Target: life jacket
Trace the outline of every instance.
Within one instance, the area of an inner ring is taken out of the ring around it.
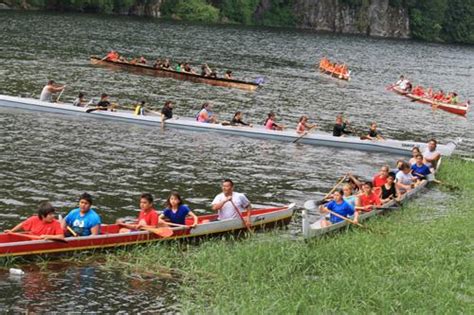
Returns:
[[[144,115],[144,108],[139,104],[140,105],[136,105],[134,113],[136,115]]]

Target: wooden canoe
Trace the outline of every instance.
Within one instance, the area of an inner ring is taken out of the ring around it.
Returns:
[[[318,65],[315,67],[319,67],[320,72],[331,76],[342,80],[350,81],[350,71],[347,73],[342,73],[338,71],[332,71]]]
[[[302,224],[303,235],[305,239],[313,238],[318,237],[331,232],[336,231],[351,224],[347,221],[343,221],[324,227],[321,226],[321,223],[324,219],[324,217],[319,218],[314,222],[310,222],[310,218],[307,210],[303,210],[302,217],[303,217]],[[425,188],[429,181],[423,180],[418,186],[402,195],[399,202],[397,202],[394,200],[390,201],[375,209],[369,212],[361,212],[358,219],[360,223],[378,214],[382,213],[388,209],[392,209],[412,198],[416,195],[424,188]],[[438,164],[438,169],[441,163],[441,159]]]
[[[243,126],[231,126],[218,124],[202,123],[193,118],[180,117],[170,119],[165,121],[165,127],[187,130],[198,132],[212,132],[234,136],[238,136],[269,140],[275,140],[289,142],[294,142],[296,139],[301,138],[297,143],[321,146],[334,147],[345,149],[387,153],[410,156],[412,147],[416,146],[423,150],[426,148],[427,144],[412,141],[392,140],[387,139],[383,141],[369,140],[362,140],[358,137],[349,136],[345,137],[335,137],[331,134],[317,131],[309,134],[302,138],[295,130],[288,129],[283,131],[271,130],[266,129],[262,126],[247,127]],[[48,112],[71,115],[88,115],[88,117],[95,119],[104,119],[136,124],[146,126],[161,127],[161,120],[160,116],[136,115],[130,111],[96,111],[88,113],[86,108],[64,103],[54,103],[44,102],[34,99],[16,97],[0,95],[0,107],[5,107],[17,109],[23,109],[44,112]],[[439,144],[438,149],[442,155],[447,156],[451,155],[454,151],[461,139],[457,139],[453,142],[445,144]]]
[[[403,90],[396,86],[391,88],[396,94],[402,95],[414,101],[422,103],[431,105],[432,109],[440,109],[457,115],[466,116],[469,109],[469,101],[463,103],[455,104],[445,103],[434,100],[430,98],[425,97],[412,94]]]
[[[217,214],[199,216],[199,223],[195,228],[177,227],[171,228],[174,232],[172,236],[163,238],[151,232],[145,231],[134,231],[127,233],[118,233],[120,226],[115,224],[101,226],[101,234],[95,236],[73,237],[67,237],[65,243],[48,240],[31,240],[25,236],[0,233],[0,257],[37,255],[69,252],[87,250],[94,250],[141,244],[168,240],[187,239],[199,237],[209,236],[246,230],[247,228],[240,218],[227,220],[217,221]],[[285,225],[289,223],[294,211],[295,203],[286,206],[257,209],[251,210],[250,225],[253,229],[270,228]],[[191,225],[193,220],[188,220],[186,225]],[[248,213],[244,212],[242,216],[246,217]]]
[[[204,77],[198,74],[196,74],[181,72],[169,69],[155,68],[149,65],[139,64],[133,64],[116,61],[106,61],[96,56],[91,56],[90,60],[93,65],[104,66],[113,69],[117,69],[129,71],[137,74],[141,74],[171,78],[178,80],[190,81],[196,83],[201,83],[216,86],[231,88],[236,88],[249,91],[255,91],[260,85],[256,83],[232,79]]]

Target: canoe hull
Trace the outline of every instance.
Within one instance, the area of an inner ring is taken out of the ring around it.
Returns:
[[[111,111],[95,111],[90,113],[86,113],[86,109],[82,107],[78,107],[67,104],[61,104],[42,102],[38,100],[22,98],[0,95],[0,107],[5,107],[74,115],[87,115],[92,118],[113,120],[130,123],[152,126],[161,126],[161,118],[158,116],[138,116],[129,111],[109,112]],[[411,156],[411,150],[414,146],[418,146],[422,150],[426,148],[426,144],[410,141],[403,141],[391,140],[379,141],[361,140],[356,137],[334,137],[330,134],[320,133],[314,132],[298,140],[298,143],[322,146],[335,147],[345,149],[376,152],[382,152],[400,155]],[[211,132],[255,138],[292,142],[301,137],[294,130],[280,131],[268,130],[260,126],[250,127],[225,126],[218,124],[201,123],[191,118],[173,118],[165,122],[165,127],[202,132]],[[447,156],[451,155],[457,145],[454,141],[445,145],[439,145],[438,149],[442,154]]]
[[[106,67],[117,70],[125,70],[137,74],[141,74],[162,77],[172,78],[178,80],[190,81],[196,83],[202,83],[215,86],[232,88],[236,88],[249,91],[255,91],[259,85],[255,83],[229,79],[219,78],[210,78],[195,74],[180,72],[173,70],[162,69],[140,64],[132,64],[120,62],[105,61],[100,58],[95,56],[91,56],[90,60],[93,65]]]
[[[350,73],[348,74],[343,74],[339,72],[334,72],[329,70],[322,67],[319,67],[320,72],[331,76],[342,80],[349,81],[350,81]]]
[[[460,104],[451,104],[439,102],[428,98],[415,95],[402,90],[397,87],[393,87],[392,90],[396,93],[404,96],[414,101],[426,104],[431,105],[433,109],[440,109],[457,115],[466,116],[469,109],[469,104],[468,102]]]
[[[199,225],[191,229],[178,227],[173,229],[174,234],[170,237],[163,238],[150,232],[144,231],[135,231],[127,233],[118,233],[120,227],[117,225],[103,225],[101,229],[102,235],[83,237],[66,237],[67,243],[43,240],[29,240],[25,237],[0,233],[0,257],[39,255],[61,253],[89,250],[98,250],[110,248],[136,245],[166,241],[191,239],[201,237],[206,237],[235,232],[244,231],[247,229],[240,218],[221,221],[215,221],[216,215],[199,216]],[[287,205],[289,206],[261,209],[256,209],[252,210],[250,220],[252,228],[256,230],[261,229],[267,229],[286,225],[290,222],[294,212],[295,204]],[[242,215],[246,216],[245,211]]]

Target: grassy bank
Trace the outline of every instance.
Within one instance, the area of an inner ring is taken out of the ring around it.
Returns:
[[[236,241],[230,240],[217,240],[205,242],[199,246],[180,247],[176,245],[133,249],[109,256],[109,263],[113,265],[123,264],[132,269],[141,268],[159,273],[166,269],[177,270],[182,279],[182,298],[184,310],[190,313],[245,313],[249,314],[326,313],[333,312],[356,313],[397,313],[404,312],[427,313],[473,313],[472,245],[474,226],[474,163],[451,159],[446,161],[438,177],[447,183],[461,187],[457,192],[446,191],[450,196],[455,194],[456,198],[444,200],[443,211],[434,216],[433,207],[427,206],[422,198],[408,204],[403,209],[369,221],[372,230],[353,229],[332,236],[307,242],[291,240],[286,237],[268,234],[254,236]]]

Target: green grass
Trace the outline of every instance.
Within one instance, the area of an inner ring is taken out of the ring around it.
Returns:
[[[409,203],[402,209],[370,221],[371,230],[352,229],[326,237],[305,242],[301,240],[292,240],[278,233],[253,236],[242,240],[210,240],[198,246],[186,246],[173,244],[168,246],[140,248],[110,256],[110,264],[115,265],[126,262],[129,268],[141,268],[159,273],[174,272],[181,278],[183,309],[185,313],[285,314],[344,313],[434,313],[445,314],[473,312],[473,257],[472,253],[474,224],[474,163],[455,159],[446,159],[438,178],[445,182],[462,188],[452,192],[441,186],[448,196],[455,195],[444,202],[442,215],[433,216],[433,205],[422,198]]]

